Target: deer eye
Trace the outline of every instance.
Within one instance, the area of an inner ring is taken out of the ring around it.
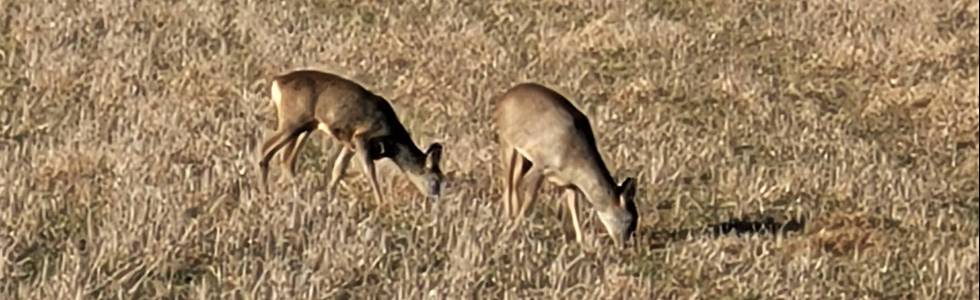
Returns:
[[[398,147],[396,147],[394,143],[382,139],[378,139],[371,144],[369,151],[370,156],[374,158],[389,158],[395,156],[399,151]]]

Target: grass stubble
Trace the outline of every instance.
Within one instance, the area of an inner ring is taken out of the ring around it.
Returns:
[[[0,1],[0,299],[118,298],[345,299],[573,298],[834,299],[977,299],[978,283],[978,4],[970,1],[563,1],[233,1]],[[641,220],[635,247],[621,253],[603,249],[610,244],[593,219],[584,225],[593,241],[581,248],[563,231],[558,194],[549,187],[526,227],[507,235],[507,221],[499,218],[499,158],[491,115],[494,95],[527,79],[558,88],[591,116],[603,154],[616,176],[638,176]],[[299,67],[319,67],[352,77],[387,97],[419,143],[445,142],[444,167],[452,181],[441,203],[427,203],[386,163],[381,164],[387,203],[375,203],[357,170],[352,168],[336,202],[325,201],[330,142],[318,132],[300,155],[299,180],[275,184],[276,193],[259,192],[255,168],[257,143],[274,128],[275,116],[267,94],[269,75]]]

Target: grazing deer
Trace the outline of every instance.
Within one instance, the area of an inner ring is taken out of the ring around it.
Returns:
[[[600,220],[617,246],[623,247],[637,227],[638,216],[634,200],[636,187],[634,178],[626,178],[622,185],[617,185],[606,166],[598,150],[588,118],[567,99],[549,88],[533,83],[522,83],[511,88],[498,99],[495,114],[505,167],[503,175],[505,185],[504,210],[519,221],[523,219],[529,207],[535,202],[541,181],[545,179],[565,189],[577,241],[582,244],[583,238],[577,211],[577,200],[582,194],[596,208]],[[531,184],[528,190],[531,198],[517,210],[522,201],[520,187],[525,180]]]
[[[282,166],[291,178],[295,175],[296,156],[309,134],[318,129],[324,131],[341,143],[335,157],[327,195],[332,199],[335,194],[337,185],[347,168],[352,157],[356,155],[363,168],[363,172],[369,180],[376,199],[381,203],[383,199],[377,179],[374,161],[384,158],[390,158],[408,178],[418,190],[430,198],[438,198],[441,192],[443,174],[439,166],[442,149],[442,144],[432,143],[424,153],[417,147],[387,100],[367,90],[359,84],[337,75],[313,70],[297,70],[273,77],[271,87],[271,97],[278,114],[278,130],[265,140],[261,148],[260,166],[263,186],[267,185],[269,162],[278,151],[285,147],[285,151],[282,155]]]

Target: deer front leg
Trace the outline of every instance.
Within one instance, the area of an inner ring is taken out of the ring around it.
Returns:
[[[568,207],[570,211],[571,216],[571,220],[575,231],[576,241],[580,244],[582,244],[584,240],[579,218],[578,213],[578,204],[579,192],[574,188],[568,188],[565,193],[566,193]]]
[[[354,147],[362,166],[364,175],[367,176],[371,184],[375,197],[379,204],[384,202],[379,184],[377,180],[376,170],[367,139],[361,136],[354,137]]]

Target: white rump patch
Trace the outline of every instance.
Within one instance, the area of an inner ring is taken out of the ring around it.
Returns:
[[[319,123],[317,127],[318,127],[319,130],[321,130],[331,136],[332,136],[332,134],[329,128],[326,124],[322,123]]]
[[[271,88],[271,95],[273,103],[278,109],[280,106],[282,96],[280,87],[279,86],[278,81],[274,80],[272,83]]]

